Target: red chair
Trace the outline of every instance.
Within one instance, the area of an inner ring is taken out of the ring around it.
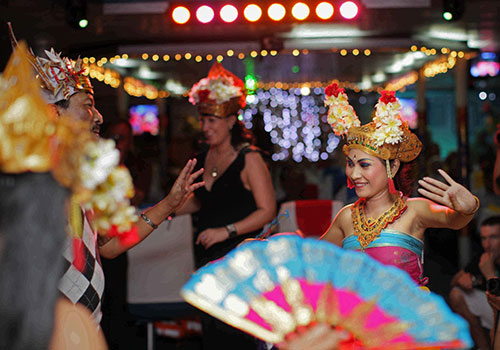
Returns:
[[[289,216],[288,218],[282,219],[278,225],[278,232],[294,232],[299,231],[306,237],[310,236],[314,237],[318,237],[325,233],[328,228],[340,209],[344,206],[343,202],[335,200],[299,200],[282,203],[280,210],[280,213],[284,213],[288,210]]]

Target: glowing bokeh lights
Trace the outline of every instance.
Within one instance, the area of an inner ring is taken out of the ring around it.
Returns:
[[[196,16],[199,22],[206,24],[207,23],[211,22],[214,18],[215,14],[213,9],[206,5],[204,5],[199,7],[196,11]]]
[[[262,15],[262,11],[260,7],[258,5],[254,4],[250,4],[245,7],[244,12],[244,16],[247,20],[251,22],[255,22],[259,20],[260,19]]]
[[[323,20],[327,20],[331,18],[332,17],[334,13],[334,9],[333,5],[327,2],[322,2],[317,5],[317,6],[315,11],[317,16],[321,19]]]
[[[182,6],[178,6],[173,10],[172,14],[172,18],[176,24],[184,24],[188,22],[190,18],[190,12],[186,7]]]
[[[346,19],[352,19],[356,17],[358,13],[358,7],[354,2],[350,1],[346,1],[340,6],[339,10],[342,17]]]
[[[285,16],[286,15],[286,11],[285,7],[281,4],[277,3],[272,3],[274,4],[270,5],[267,12],[270,19],[274,21],[278,21],[282,20]]]
[[[309,16],[310,12],[309,6],[302,2],[297,2],[292,8],[292,16],[298,20],[304,20]]]
[[[238,10],[232,5],[226,5],[221,8],[220,12],[220,16],[223,21],[227,23],[231,23],[235,21],[238,17]]]
[[[274,147],[271,157],[273,161],[281,161],[290,159],[296,162],[308,161],[315,162],[326,159],[338,146],[340,139],[331,132],[331,128],[327,121],[327,110],[323,105],[324,92],[322,88],[310,88],[305,86],[301,88],[281,89],[274,87],[268,90],[258,89],[252,97],[247,99],[247,106],[243,113],[242,120],[247,128],[252,128],[254,124],[254,118],[262,119],[264,123],[264,130],[268,132]]]

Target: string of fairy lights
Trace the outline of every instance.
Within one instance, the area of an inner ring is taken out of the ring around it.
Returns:
[[[83,61],[88,67],[87,73],[90,77],[117,89],[122,83],[125,90],[129,95],[139,97],[143,96],[152,100],[159,98],[168,98],[174,94],[170,91],[158,88],[153,85],[131,76],[123,77],[115,70],[107,65],[108,62],[112,64],[119,60],[127,60],[131,58],[139,58],[145,61],[151,60],[156,62],[161,60],[165,62],[187,60],[193,60],[197,62],[205,61],[209,62],[214,61],[221,62],[226,58],[236,57],[241,60],[250,57],[254,58],[287,54],[294,56],[310,54],[307,49],[295,49],[285,52],[280,52],[272,50],[251,51],[247,53],[228,50],[223,54],[214,54],[196,55],[188,52],[169,55],[151,54],[146,53],[136,56],[125,54],[117,55],[110,57],[102,57],[98,59],[94,57],[84,57]],[[438,50],[434,48],[420,47],[413,45],[408,52],[415,52],[419,51],[426,56],[440,55],[438,58],[424,65],[424,75],[429,78],[441,73],[445,73],[455,65],[457,57],[469,59],[475,55],[475,53],[456,51],[446,48]],[[340,83],[343,87],[357,92],[362,91],[372,92],[383,89],[404,90],[406,86],[413,84],[418,78],[418,74],[413,70],[387,82],[365,87],[358,83],[346,81]],[[332,82],[330,81],[288,82],[275,81],[267,82],[259,81],[254,88],[268,90],[272,88],[287,89],[325,87]],[[344,57],[361,55],[369,56],[373,53],[371,49],[332,49],[332,53],[337,53]],[[187,96],[186,90],[183,96]]]
[[[371,92],[385,89],[397,91],[403,91],[419,79],[418,70],[411,70],[395,78],[369,87],[364,87],[359,83],[338,80],[299,82],[285,82],[281,81],[255,82],[254,93],[247,96],[247,106],[240,116],[247,128],[252,129],[257,121],[262,121],[264,130],[268,133],[274,146],[271,157],[273,161],[281,161],[291,159],[296,162],[308,161],[315,162],[328,159],[330,155],[338,146],[340,139],[331,132],[331,128],[327,121],[327,111],[323,104],[324,88],[333,82],[346,89],[356,92]],[[86,57],[82,59],[88,66],[88,75],[117,89],[122,83],[124,89],[129,95],[154,100],[177,95],[170,91],[158,88],[153,85],[131,76],[121,76],[119,72],[108,67],[107,63],[114,63],[117,59],[126,60],[130,57],[127,53],[110,57],[103,57],[98,60],[94,57]],[[412,46],[408,52],[418,52],[427,56],[437,56],[433,60],[426,63],[421,69],[426,78],[431,78],[439,74],[445,73],[455,66],[458,58],[471,59],[476,53],[454,51],[444,47],[440,50],[432,48]],[[237,53],[229,49],[225,54],[215,54],[195,55],[191,53],[179,53],[172,55],[144,54],[132,58],[156,61],[171,61],[192,60],[196,62],[209,61],[221,62],[228,57],[235,57],[239,59],[273,56],[277,55],[278,51],[252,51],[248,53]],[[369,49],[331,50],[345,57],[362,55],[369,56],[373,53]],[[310,51],[297,49],[287,52],[294,56],[307,55]],[[184,91],[183,96],[187,97],[188,91]]]

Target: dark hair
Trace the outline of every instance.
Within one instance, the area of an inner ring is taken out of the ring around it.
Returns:
[[[242,121],[239,120],[236,115],[236,121],[231,130],[231,143],[234,148],[236,148],[242,144],[245,143],[250,143],[252,146],[255,140],[254,136],[251,130],[247,129],[244,125]]]
[[[57,106],[64,109],[68,109],[69,107],[70,102],[68,98],[68,100],[64,99],[63,99],[61,100],[60,100],[54,103]]]
[[[484,226],[489,226],[500,225],[500,216],[492,216],[488,217],[481,222],[481,227]]]
[[[66,218],[64,208],[65,202],[68,192],[57,183],[49,173],[29,173],[14,175],[0,173],[0,335],[0,349],[21,350],[48,349],[53,330],[55,305],[59,295],[58,286],[62,273],[63,264],[62,249],[65,237]]]
[[[415,169],[416,160],[409,162],[400,162],[400,167],[398,171],[394,177],[394,181],[396,189],[402,192],[404,196],[410,196],[413,191],[413,182],[415,173]],[[390,163],[391,165],[395,162],[391,159]],[[383,162],[385,166],[385,161],[383,161]]]

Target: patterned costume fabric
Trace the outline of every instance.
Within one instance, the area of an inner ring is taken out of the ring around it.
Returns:
[[[59,285],[59,289],[73,304],[80,303],[90,310],[95,321],[99,323],[102,317],[101,308],[101,301],[104,289],[104,275],[99,256],[97,246],[97,233],[92,230],[85,216],[84,217],[84,222],[82,239],[85,261],[85,265],[82,272],[73,265],[74,257],[72,241],[69,237],[66,241],[63,254],[67,267]]]
[[[342,248],[353,250],[362,250],[367,254],[376,260],[386,265],[390,265],[395,266],[407,272],[418,285],[426,285],[429,279],[423,277],[423,247],[424,243],[420,240],[412,236],[402,232],[391,230],[383,230],[378,237],[374,240],[363,250],[359,242],[354,235],[349,236],[344,239],[342,243]]]

